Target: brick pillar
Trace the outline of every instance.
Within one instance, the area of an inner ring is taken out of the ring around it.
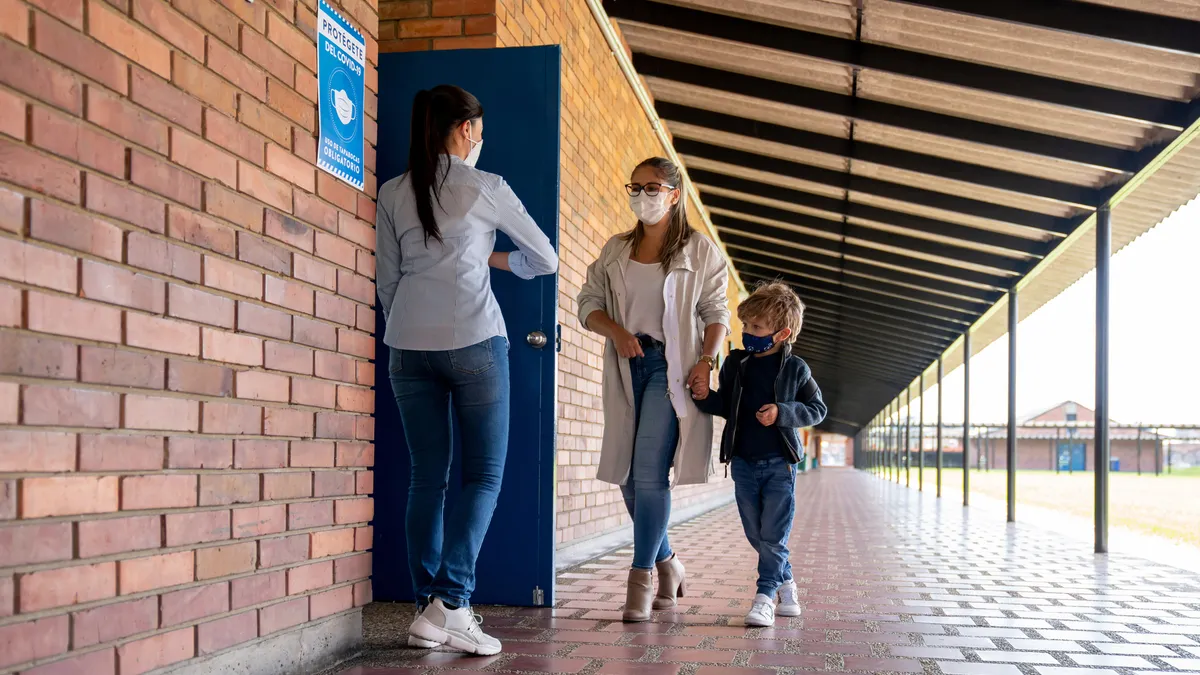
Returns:
[[[0,673],[130,675],[178,664],[187,672],[226,672],[247,647],[260,656],[245,673],[318,671],[360,641],[359,607],[369,601],[373,445],[374,153],[367,147],[367,190],[362,194],[316,169],[316,0],[0,0]],[[368,36],[367,115],[376,115],[378,16],[367,1],[341,0],[339,9]],[[279,647],[303,627],[329,647],[324,652]],[[375,143],[375,122],[367,119],[366,138]]]

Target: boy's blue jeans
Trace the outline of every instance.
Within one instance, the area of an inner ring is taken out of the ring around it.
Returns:
[[[507,455],[510,415],[510,377],[507,339],[495,337],[458,350],[428,352],[390,349],[389,374],[410,454],[411,474],[405,523],[409,566],[419,606],[429,595],[459,606],[467,606],[475,586],[475,565],[498,499]],[[462,452],[462,489],[447,518],[444,510],[453,453],[452,420],[456,413],[459,422]]]
[[[744,530],[750,544],[759,553],[757,592],[773,599],[781,585],[793,579],[787,544],[794,519],[796,468],[782,457],[756,461],[748,461],[736,456],[732,461],[732,475],[735,485],[735,495]]]

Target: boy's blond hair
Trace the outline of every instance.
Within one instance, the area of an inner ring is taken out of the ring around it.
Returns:
[[[772,328],[774,333],[786,328],[792,329],[788,342],[793,342],[798,338],[802,325],[805,306],[796,293],[786,284],[777,281],[761,283],[749,297],[737,307],[738,318],[744,322],[753,319],[759,319]]]

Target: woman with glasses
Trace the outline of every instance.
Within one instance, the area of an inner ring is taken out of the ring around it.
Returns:
[[[680,168],[665,158],[650,158],[636,167],[626,188],[637,223],[631,231],[612,237],[592,266],[578,298],[580,320],[590,330],[606,338],[603,374],[604,432],[598,479],[619,485],[634,526],[634,554],[623,618],[629,623],[649,620],[651,609],[670,609],[685,590],[684,569],[666,537],[671,505],[670,489],[675,485],[705,483],[711,473],[712,417],[698,413],[689,391],[707,387],[729,324],[726,290],[728,274],[724,257],[712,241],[696,233],[687,222]],[[656,594],[650,587],[655,566],[660,576]]]

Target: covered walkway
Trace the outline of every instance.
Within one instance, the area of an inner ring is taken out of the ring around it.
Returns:
[[[754,556],[742,535],[735,506],[729,505],[676,528],[671,536],[689,568],[689,596],[682,599],[678,613],[658,613],[652,623],[626,626],[619,621],[630,549],[617,552],[560,575],[558,606],[551,610],[483,609],[487,629],[506,643],[503,655],[485,659],[411,650],[404,646],[410,607],[373,604],[364,617],[368,653],[341,671],[345,675],[406,675],[418,673],[547,672],[616,675],[754,675],[831,672],[990,675],[1103,675],[1200,671],[1200,576],[1122,554],[1095,555],[1087,539],[1074,541],[1027,523],[1005,525],[1000,518],[853,471],[826,469],[805,475],[799,482],[797,526],[792,536],[793,562],[805,612],[802,618],[778,620],[774,629],[746,629],[741,623],[754,589]]]

